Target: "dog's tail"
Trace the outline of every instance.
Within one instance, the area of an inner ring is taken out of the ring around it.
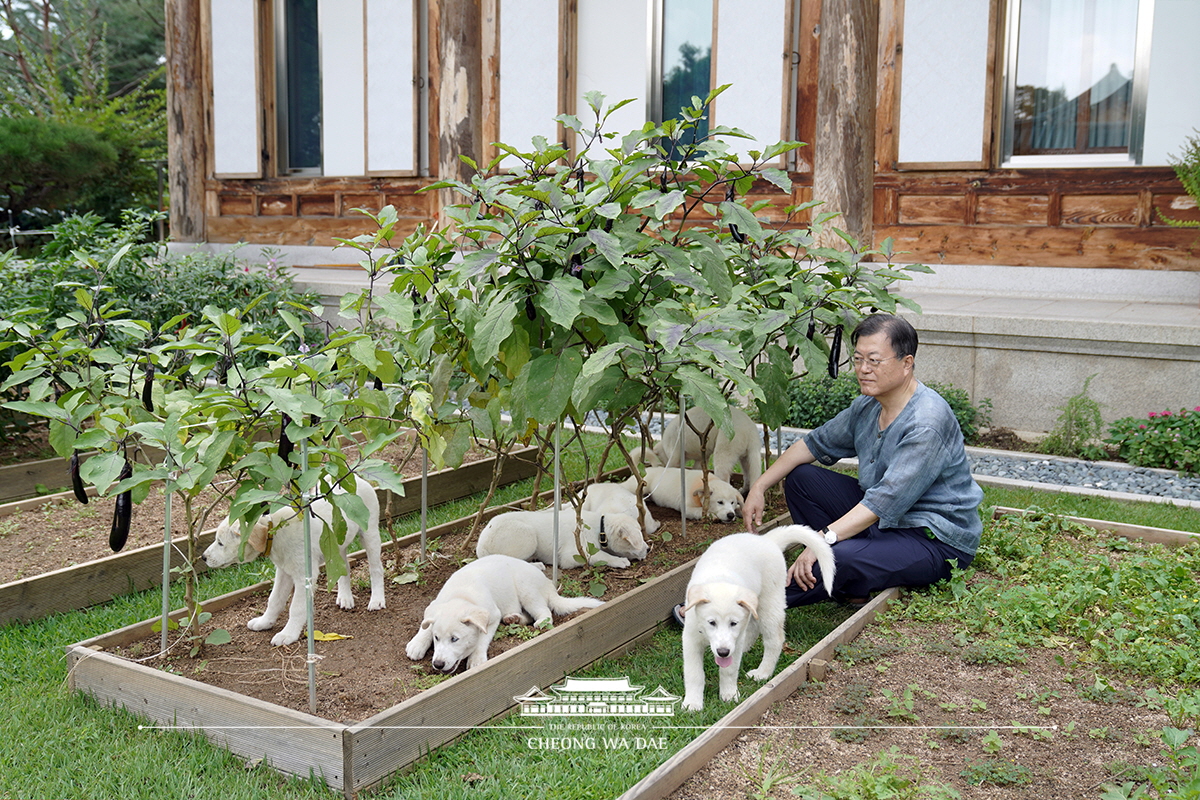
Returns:
[[[823,584],[828,594],[832,596],[833,581],[836,570],[833,548],[826,542],[821,534],[806,526],[794,524],[775,528],[761,535],[778,545],[784,553],[791,547],[802,544],[814,550],[821,572]]]
[[[556,615],[567,615],[584,609],[596,607],[604,603],[601,599],[590,597],[564,597],[555,593],[552,597],[548,598],[551,611]]]

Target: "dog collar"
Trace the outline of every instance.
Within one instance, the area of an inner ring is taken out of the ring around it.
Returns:
[[[605,520],[603,515],[601,515],[600,520],[599,539],[598,539],[601,550],[607,550],[608,546],[608,537],[605,531]]]
[[[268,557],[270,556],[273,545],[274,534],[277,527],[276,525],[268,523],[265,539],[265,545],[262,555]]]

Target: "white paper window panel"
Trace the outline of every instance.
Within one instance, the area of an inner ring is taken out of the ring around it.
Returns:
[[[414,68],[414,15],[413,0],[367,0],[367,167],[370,172],[416,171]]]
[[[737,127],[754,137],[754,143],[739,139],[727,139],[734,153],[743,154],[750,149],[759,150],[783,138],[784,74],[786,32],[789,24],[786,0],[718,0],[717,7],[716,78],[713,88],[726,84],[732,84],[716,101],[712,121],[717,125]]]
[[[969,162],[983,160],[986,107],[989,0],[904,0],[903,53],[900,79],[899,162]]]
[[[218,175],[259,176],[261,172],[260,156],[261,148],[259,125],[259,96],[257,38],[257,4],[239,0],[211,0],[212,17],[213,143],[214,172]]]
[[[1200,126],[1200,77],[1200,50],[1195,43],[1195,33],[1200,30],[1200,3],[1195,0],[1155,0],[1146,106],[1143,164],[1154,166],[1168,165],[1170,157],[1180,157],[1187,136],[1195,136]]]
[[[559,33],[558,0],[518,0],[501,4],[500,15],[499,95],[500,99],[499,133],[501,141],[523,150],[529,149],[533,136],[545,136],[549,142],[555,141],[559,74],[558,51]]]
[[[649,0],[580,0],[578,5],[577,60],[577,97],[576,114],[588,129],[594,122],[594,117],[584,98],[588,92],[599,91],[606,95],[605,106],[629,98],[636,98],[636,102],[628,104],[609,117],[605,127],[605,131],[623,134],[640,127],[647,121]],[[602,145],[592,148],[596,156],[602,156]]]
[[[365,174],[365,45],[363,0],[320,0],[318,4],[322,97],[322,174],[326,176],[360,176]]]

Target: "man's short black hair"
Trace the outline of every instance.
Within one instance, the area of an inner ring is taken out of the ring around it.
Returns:
[[[897,359],[902,359],[910,354],[915,357],[918,346],[918,336],[916,331],[908,321],[900,317],[884,313],[877,313],[866,317],[858,324],[851,334],[851,343],[856,346],[860,336],[872,336],[882,333],[886,335]]]

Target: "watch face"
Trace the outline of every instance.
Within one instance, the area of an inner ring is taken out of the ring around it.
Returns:
[[[826,531],[824,537],[826,542],[830,544],[834,544],[838,541],[836,533],[830,531]]]

